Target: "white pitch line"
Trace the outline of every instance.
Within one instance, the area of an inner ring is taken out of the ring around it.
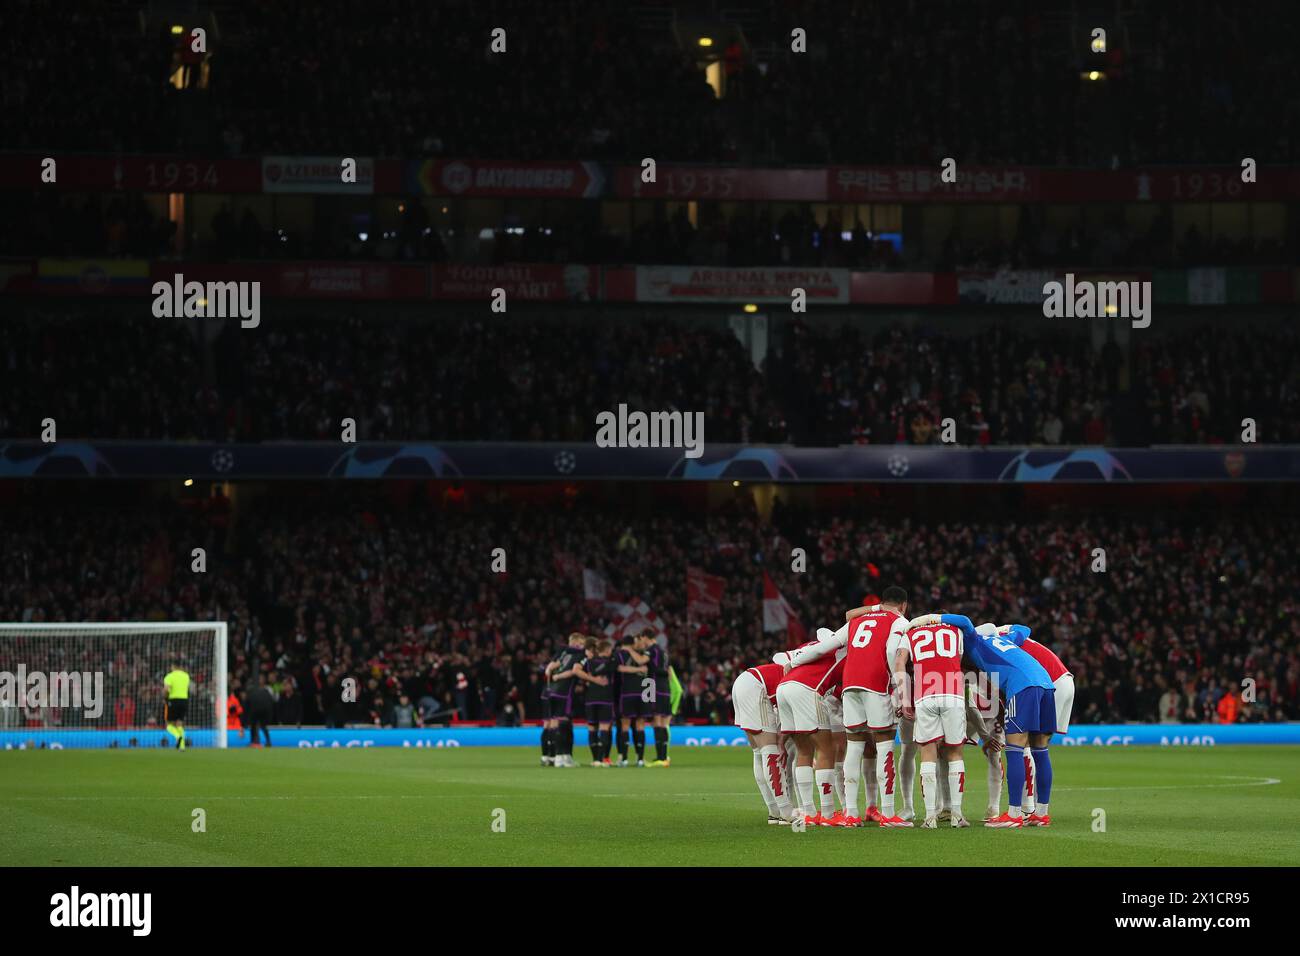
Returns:
[[[226,800],[241,801],[284,800],[378,800],[411,799],[419,800],[434,799],[467,799],[464,795],[456,794],[379,795],[239,795],[196,797],[183,795],[177,796],[121,796],[99,795],[71,796],[67,795],[43,797],[33,796],[0,796],[0,803],[15,801],[134,801],[150,800],[155,801],[181,800],[192,802],[209,802]],[[520,794],[474,794],[489,799],[507,799]]]
[[[181,796],[122,796],[102,795],[0,796],[0,803],[20,801],[40,802],[47,801],[136,801],[147,800],[158,801],[181,800],[195,802],[208,802],[224,800],[244,801],[267,800],[373,800],[406,799],[418,800],[433,799],[468,799],[462,794],[368,795],[236,795],[203,797]],[[750,791],[734,792],[656,793],[622,793],[588,794],[587,796],[601,798],[636,797],[679,797],[744,796],[753,795]],[[472,796],[493,799],[508,799],[522,795],[518,793],[508,794],[476,794]]]
[[[1207,784],[1167,785],[1112,787],[1052,787],[1053,792],[1092,792],[1138,790],[1173,790],[1196,789],[1237,788],[1274,785],[1282,783],[1281,778],[1236,776],[1226,775],[1217,775],[1217,779],[1228,779],[1249,780],[1256,781],[1251,783]]]
[[[598,798],[643,797],[672,797],[677,798],[696,797],[731,796],[752,796],[757,790],[751,791],[725,792],[704,791],[698,792],[676,793],[635,792],[623,793],[605,793],[587,794],[591,797]]]

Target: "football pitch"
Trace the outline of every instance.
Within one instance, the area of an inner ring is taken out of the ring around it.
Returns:
[[[979,824],[987,796],[983,760],[968,747],[967,830],[808,829],[768,826],[746,748],[674,748],[671,768],[542,768],[532,748],[284,749],[209,751],[13,751],[0,754],[0,844],[6,865],[49,866],[426,866],[864,865],[1269,866],[1300,864],[1300,750],[1286,747],[1246,746],[1204,749],[1055,747],[1051,829],[987,830]],[[195,833],[199,809],[206,829]]]

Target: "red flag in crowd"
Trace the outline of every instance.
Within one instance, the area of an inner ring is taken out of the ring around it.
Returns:
[[[793,648],[807,642],[807,632],[795,613],[793,608],[780,592],[768,573],[764,571],[763,618],[763,628],[765,632],[785,631],[787,636],[787,648]]]
[[[553,560],[556,571],[564,578],[576,578],[583,571],[581,564],[570,552],[556,551],[553,555]]]
[[[721,611],[721,603],[725,581],[722,577],[709,574],[699,567],[687,567],[687,609],[688,617],[695,619],[702,617],[718,616]]]

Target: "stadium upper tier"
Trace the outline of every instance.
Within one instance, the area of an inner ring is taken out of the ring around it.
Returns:
[[[7,149],[134,151],[214,155],[268,154],[602,159],[787,163],[863,162],[936,164],[948,155],[963,163],[1111,164],[1282,162],[1300,161],[1300,114],[1284,94],[1300,88],[1300,60],[1294,56],[1300,7],[1289,0],[1266,0],[1240,12],[1206,0],[1140,6],[1118,0],[1092,4],[1087,15],[1065,0],[988,7],[959,0],[917,0],[885,7],[828,0],[791,0],[782,4],[736,1],[712,21],[674,19],[671,4],[452,0],[395,0],[365,9],[337,0],[309,4],[199,5],[182,23],[166,19],[140,4],[102,0],[67,6],[38,0],[10,0],[0,47],[6,75],[0,115]],[[1095,27],[1107,29],[1106,52],[1090,49]],[[807,52],[792,51],[791,30],[806,32]],[[206,50],[193,51],[192,28],[206,29]],[[489,49],[495,28],[504,30],[505,50]],[[706,48],[699,39],[716,26],[719,41]]]
[[[943,420],[952,419],[951,440],[964,445],[1062,445],[1239,444],[1245,418],[1255,420],[1259,443],[1300,443],[1300,347],[1284,317],[1167,312],[1152,329],[1093,341],[1089,324],[960,310],[926,317],[856,313],[837,319],[772,315],[761,338],[742,344],[725,315],[606,309],[539,309],[500,317],[469,306],[440,306],[437,315],[394,307],[291,309],[249,330],[232,321],[207,342],[193,320],[153,319],[140,310],[117,314],[81,305],[21,310],[6,320],[0,342],[0,438],[38,438],[47,417],[57,421],[58,438],[225,441],[339,440],[342,419],[355,419],[357,440],[591,442],[597,413],[626,403],[630,408],[702,411],[708,443],[935,444],[943,440]]]

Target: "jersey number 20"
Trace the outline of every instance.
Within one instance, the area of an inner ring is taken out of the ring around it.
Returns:
[[[960,634],[952,627],[939,627],[933,631],[929,630],[922,630],[915,632],[915,640],[913,644],[913,661],[920,662],[937,656],[943,658],[953,658],[960,655]]]

